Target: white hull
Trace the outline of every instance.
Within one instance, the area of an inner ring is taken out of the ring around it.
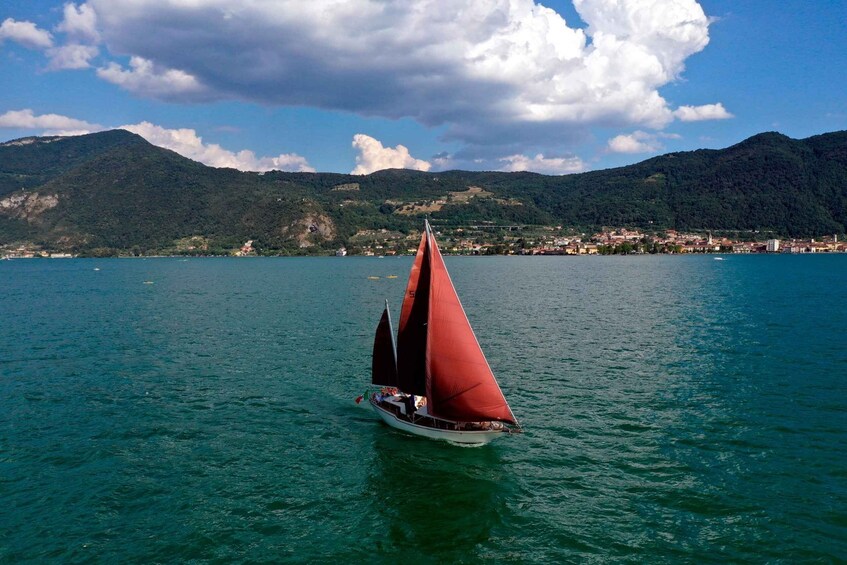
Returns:
[[[502,435],[512,433],[508,428],[493,430],[456,430],[440,429],[421,425],[410,422],[379,406],[372,398],[370,402],[372,407],[385,423],[392,427],[410,433],[433,439],[444,440],[452,443],[466,445],[483,445]]]

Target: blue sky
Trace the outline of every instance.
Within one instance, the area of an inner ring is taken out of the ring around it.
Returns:
[[[847,128],[847,1],[615,0],[467,0],[461,3],[444,0],[257,0],[248,4],[222,0],[97,0],[69,3],[41,0],[6,0],[0,7],[0,142],[29,135],[70,134],[125,127],[160,145],[207,164],[253,170],[269,169],[366,173],[383,168],[513,170],[561,174],[625,165],[671,151],[727,147],[761,131],[779,131],[796,139]]]

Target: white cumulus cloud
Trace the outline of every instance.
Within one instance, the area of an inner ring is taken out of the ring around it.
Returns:
[[[732,114],[727,111],[721,103],[696,106],[681,106],[673,113],[679,120],[685,122],[728,119],[734,117]]]
[[[64,33],[72,39],[81,42],[95,43],[99,41],[100,37],[97,28],[97,18],[96,13],[90,5],[86,4],[82,4],[78,6],[72,3],[67,3],[64,7],[64,20],[57,26],[56,30]]]
[[[661,139],[681,139],[681,135],[662,132],[651,133],[642,131],[636,131],[630,134],[622,134],[614,137],[607,142],[607,148],[610,152],[619,153],[628,153],[628,154],[657,152],[665,149]]]
[[[234,152],[213,143],[204,143],[202,137],[198,136],[195,130],[186,128],[169,129],[147,122],[121,126],[121,128],[144,137],[151,144],[171,150],[181,155],[213,167],[226,167],[246,171],[265,171],[276,170],[300,172],[315,172],[304,157],[294,154],[282,154],[275,157],[257,157],[253,151],[245,150]]]
[[[33,129],[44,130],[47,134],[60,135],[66,131],[86,133],[103,129],[98,125],[56,114],[47,114],[37,115],[30,109],[24,109],[4,112],[0,117],[0,128],[17,129]]]
[[[96,46],[76,44],[68,44],[59,47],[48,49],[47,54],[50,59],[49,69],[56,70],[82,69],[91,67],[90,60],[99,54],[99,50]]]
[[[617,153],[626,153],[630,154],[641,153],[646,153],[658,151],[662,147],[654,135],[641,131],[637,131],[627,135],[623,134],[616,136],[608,141],[608,147],[610,151]]]
[[[97,71],[100,77],[138,95],[181,101],[237,99],[272,105],[307,106],[389,118],[411,117],[426,126],[443,128],[444,138],[491,150],[488,155],[503,155],[505,140],[530,139],[550,146],[571,144],[591,126],[645,127],[662,129],[675,119],[711,119],[725,117],[706,106],[671,108],[658,89],[681,76],[687,58],[707,47],[710,21],[696,0],[572,0],[586,26],[569,24],[560,14],[531,0],[466,0],[458,3],[439,0],[271,0],[237,3],[227,0],[91,0],[72,12],[81,18],[83,8],[94,10],[99,33],[110,52],[132,55],[129,70],[113,62]]]
[[[188,100],[204,98],[206,90],[195,77],[181,70],[160,67],[149,60],[135,56],[130,59],[129,69],[125,69],[120,65],[113,62],[97,70],[97,75],[101,78],[137,94],[154,98],[168,99],[178,97]]]
[[[529,157],[524,155],[513,155],[498,159],[506,165],[500,169],[503,171],[513,172],[522,171],[529,171],[544,174],[559,175],[582,172],[586,170],[586,164],[578,157],[559,157],[547,158],[542,154],[538,154],[533,157]]]
[[[365,175],[379,170],[395,168],[401,168],[425,171],[429,171],[432,166],[429,162],[412,157],[405,146],[399,145],[393,148],[383,146],[381,142],[374,138],[363,134],[356,134],[353,139],[352,145],[359,153],[356,158],[356,166],[351,173],[355,175]]]
[[[12,40],[26,47],[34,49],[45,49],[50,48],[53,44],[53,40],[50,33],[37,27],[34,23],[27,21],[18,21],[8,17],[0,26],[0,44],[5,40]]]

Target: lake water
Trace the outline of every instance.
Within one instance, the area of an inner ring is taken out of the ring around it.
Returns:
[[[188,560],[271,562],[693,562],[830,561],[847,559],[847,256],[687,256],[582,258],[550,257],[445,258],[453,280],[500,385],[527,433],[480,448],[465,448],[405,435],[383,425],[368,407],[353,402],[369,382],[371,341],[385,297],[398,313],[411,258],[365,258],[26,260],[0,261],[0,561],[161,562]]]

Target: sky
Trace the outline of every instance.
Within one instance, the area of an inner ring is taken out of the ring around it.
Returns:
[[[206,165],[253,171],[281,170],[367,174],[380,169],[529,171],[557,175],[623,166],[668,152],[727,147],[763,131],[778,131],[796,139],[847,128],[847,0],[556,0],[264,0],[89,0],[81,3],[46,0],[2,0],[0,12],[0,142],[35,135],[74,135],[121,127]]]

